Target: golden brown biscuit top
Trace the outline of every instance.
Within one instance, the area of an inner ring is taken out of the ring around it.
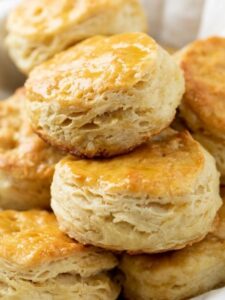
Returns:
[[[136,0],[59,0],[22,0],[18,6],[11,12],[8,22],[8,29],[12,32],[30,39],[36,40],[34,39],[43,40],[67,30],[72,26],[79,25],[87,20],[97,16],[99,14],[110,12],[113,14],[117,14],[121,7],[127,4],[132,5],[137,14],[143,14],[139,2]]]
[[[225,134],[225,90],[224,86],[225,78],[225,38],[213,37],[208,39],[195,42],[185,49],[181,53],[181,66],[184,72],[186,83],[186,92],[184,96],[184,103],[190,108],[203,124],[203,127],[210,131],[213,130]]]
[[[9,210],[0,212],[0,257],[10,263],[19,265],[23,267],[34,267],[44,263],[53,261],[73,255],[80,251],[84,251],[84,246],[75,242],[59,230],[54,214],[43,211],[32,211],[20,212]]]
[[[58,165],[58,167],[69,168],[73,175],[76,182],[79,186],[86,186],[101,189],[107,189],[112,192],[129,193],[136,194],[141,193],[145,195],[149,194],[152,196],[160,197],[161,196],[166,197],[167,195],[171,198],[172,195],[177,196],[185,194],[189,192],[193,192],[193,186],[198,178],[198,176],[203,169],[205,161],[204,154],[200,145],[194,141],[188,132],[177,133],[173,131],[171,134],[163,134],[155,141],[147,144],[126,155],[119,156],[111,159],[99,160],[86,160],[73,157],[65,157]]]
[[[89,39],[57,55],[52,59],[44,63],[32,71],[26,85],[29,100],[58,101],[67,104],[75,103],[77,107],[89,107],[94,104],[90,104],[91,100],[98,95],[107,91],[115,92],[122,89],[126,92],[126,89],[133,86],[156,71],[157,44],[147,35],[143,33],[129,33],[106,37],[98,36]]]
[[[24,89],[19,89],[13,96],[6,100],[0,102],[0,169],[1,169],[10,173],[14,171],[14,176],[19,178],[23,177],[35,179],[41,177],[42,179],[47,178],[53,173],[53,168],[55,164],[62,156],[62,155],[46,144],[33,132],[28,120],[25,110]]]

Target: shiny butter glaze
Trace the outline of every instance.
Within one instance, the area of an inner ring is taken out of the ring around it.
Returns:
[[[84,247],[71,239],[59,230],[54,214],[43,211],[34,211],[18,212],[9,210],[0,212],[0,258],[5,260],[10,263],[19,265],[22,267],[34,267],[72,255],[79,251],[83,251]]]
[[[213,130],[224,135],[225,133],[225,90],[224,86],[225,76],[225,38],[215,37],[195,42],[189,46],[182,56],[181,59],[181,66],[183,69],[186,82],[186,92],[184,96],[184,102],[194,113],[209,131]]]
[[[157,65],[158,46],[149,36],[143,33],[129,33],[106,37],[98,36],[87,40],[57,55],[52,59],[43,64],[32,71],[26,85],[29,100],[40,101],[60,101],[60,103],[81,105],[89,105],[83,103],[90,101],[99,94],[108,91],[113,92],[122,91],[126,92],[128,88],[133,88],[135,84],[144,80],[156,72]]]
[[[198,143],[197,144],[187,132],[175,133],[168,135],[161,136],[159,141],[152,142],[137,149],[131,153],[110,159],[100,160],[86,160],[73,157],[64,158],[59,164],[69,170],[73,175],[74,181],[80,186],[84,187],[105,188],[111,191],[117,191],[123,193],[141,193],[144,197],[145,195],[156,196],[177,196],[192,192],[193,186],[199,175],[203,170],[205,158],[202,149]]]

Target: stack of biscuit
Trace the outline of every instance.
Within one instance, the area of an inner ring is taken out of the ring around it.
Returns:
[[[1,299],[92,300],[115,300],[121,295],[128,300],[180,300],[196,295],[225,283],[225,224],[225,211],[220,194],[220,175],[216,166],[216,161],[224,181],[223,158],[223,101],[225,97],[221,79],[224,73],[225,39],[215,38],[196,42],[172,56],[146,34],[146,20],[138,0],[32,0],[23,0],[9,16],[7,43],[10,54],[15,63],[28,77],[24,86],[8,99],[0,104],[0,214],[0,265],[0,295]],[[178,110],[179,123],[191,130],[175,130],[170,127]]]

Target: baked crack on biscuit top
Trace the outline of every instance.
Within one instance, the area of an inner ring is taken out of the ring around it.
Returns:
[[[138,148],[129,154],[109,159],[99,160],[86,160],[70,156],[57,163],[51,190],[51,206],[59,222],[61,229],[72,237],[84,244],[90,244],[108,249],[122,251],[152,253],[182,248],[204,238],[208,232],[213,229],[216,214],[221,204],[221,199],[219,193],[219,174],[216,168],[214,159],[207,151],[186,132],[178,133],[172,130],[166,130],[152,141]]]
[[[169,253],[153,255],[124,255],[120,267],[125,276],[124,285],[124,294],[126,299],[135,300],[183,300],[198,295],[225,284],[225,205],[223,205],[219,212],[219,222],[214,232],[210,234],[202,241],[186,248],[182,250],[174,251]]]
[[[10,55],[16,64],[24,73],[28,73],[36,66],[69,47],[96,34],[109,35],[125,32],[147,31],[147,21],[142,8],[138,0],[47,0],[22,0],[14,10],[10,13],[7,24],[8,34],[6,41]]]
[[[0,211],[0,296],[2,299],[35,300],[47,299],[60,300],[64,299],[71,300],[82,299],[111,300],[116,299],[119,293],[119,287],[110,277],[108,271],[114,268],[117,264],[116,258],[111,254],[99,249],[92,247],[86,247],[69,238],[59,230],[54,214],[43,211],[38,211],[34,210],[25,212],[18,212],[10,210]]]
[[[44,140],[58,148],[79,156],[96,157],[108,157],[128,152],[165,128],[171,123],[175,115],[176,109],[180,102],[184,89],[184,82],[181,71],[172,57],[147,35],[143,33],[129,33],[107,37],[97,36],[67,50],[32,71],[26,84],[28,108],[31,121],[35,130]]]
[[[183,71],[186,85],[186,89],[180,108],[180,116],[186,123],[193,135],[216,158],[218,168],[221,173],[221,179],[222,183],[225,183],[225,146],[225,91],[224,87],[225,75],[225,38],[217,37],[212,37],[207,39],[197,41],[189,45],[175,55]]]
[[[50,202],[50,186],[53,175],[55,163],[59,161],[63,155],[46,144],[33,131],[27,117],[25,107],[25,91],[21,87],[15,94],[5,101],[0,101],[0,208],[5,209],[9,209],[24,210],[32,208],[49,208]]]

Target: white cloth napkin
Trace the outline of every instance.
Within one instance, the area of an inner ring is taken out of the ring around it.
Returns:
[[[220,35],[225,36],[225,0],[141,0],[149,20],[149,33],[157,40],[164,45],[179,48],[192,41],[197,38],[202,38],[213,35]],[[24,79],[24,77],[18,72],[13,64],[10,60],[5,50],[3,41],[5,34],[5,18],[8,12],[19,0],[0,0],[0,99],[2,99],[13,92],[15,88],[21,85]],[[225,288],[216,290],[192,299],[195,300],[225,300]]]
[[[193,298],[191,299],[194,300],[224,300],[225,298],[225,288],[221,288],[221,289],[214,290],[207,293],[203,295]]]
[[[220,35],[225,36],[225,0],[141,0],[149,17],[149,33],[164,45],[180,48],[191,41],[197,38],[202,38],[213,35]]]

